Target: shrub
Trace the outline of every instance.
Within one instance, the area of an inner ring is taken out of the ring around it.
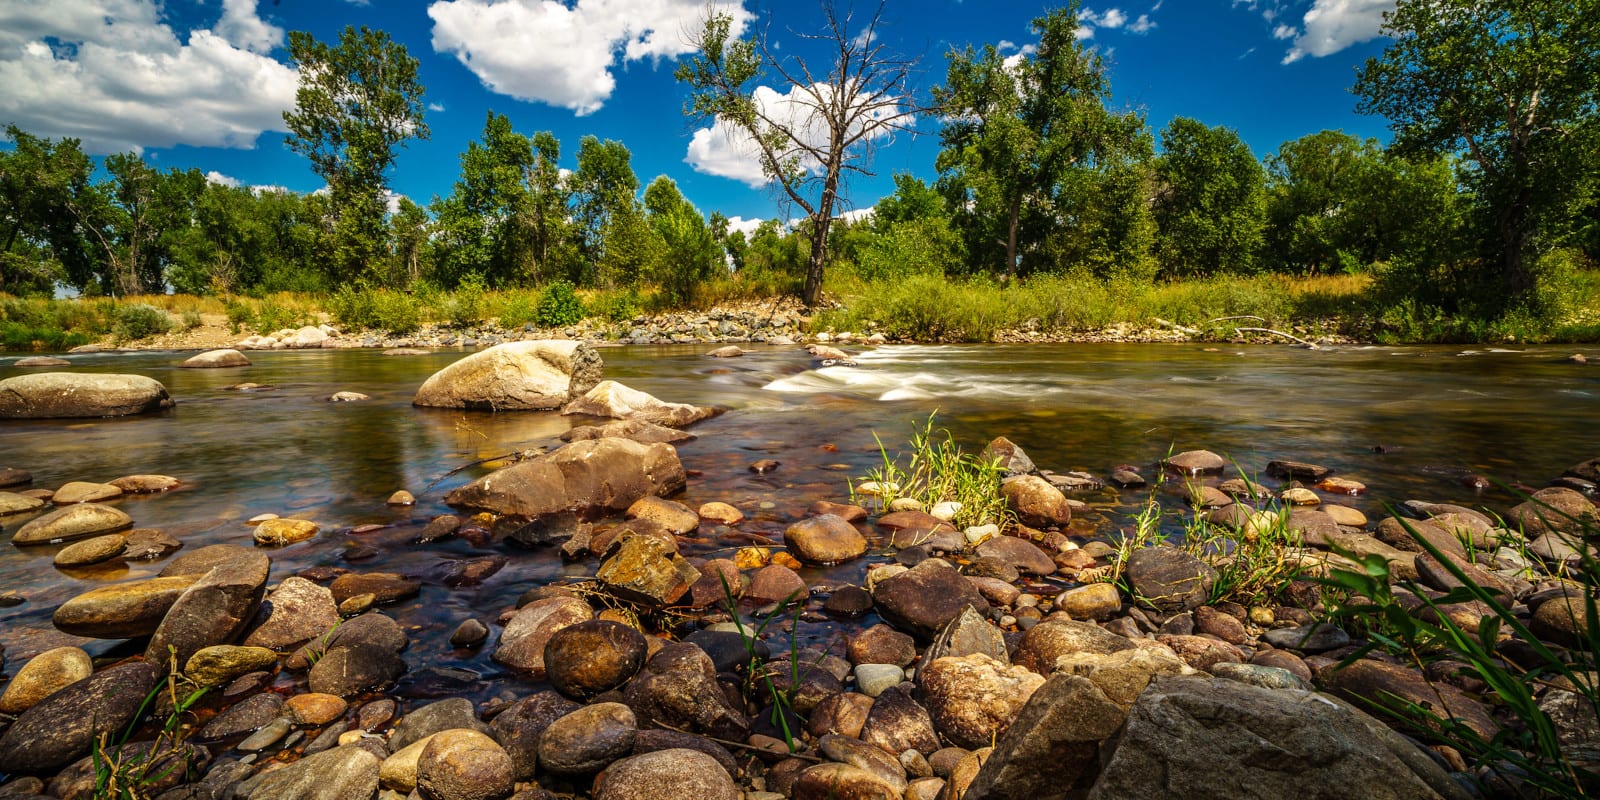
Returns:
[[[253,322],[255,315],[254,307],[246,300],[235,298],[229,298],[226,303],[225,310],[231,332],[237,334]]]
[[[540,298],[534,313],[533,322],[540,327],[562,327],[578,323],[585,317],[585,310],[571,283],[564,281],[557,281],[548,285]]]
[[[132,304],[118,307],[114,315],[113,333],[121,340],[137,340],[168,332],[174,326],[165,311],[146,304]]]
[[[537,293],[524,290],[515,290],[502,293],[499,299],[499,311],[495,316],[500,327],[508,329],[520,327],[534,321],[538,297]]]
[[[476,273],[469,272],[461,279],[453,293],[446,299],[442,310],[448,323],[456,328],[465,328],[481,324],[485,318],[485,284],[483,278]]]
[[[1015,522],[1001,490],[1002,470],[996,460],[964,452],[946,429],[935,430],[935,416],[930,416],[925,424],[913,432],[909,453],[890,456],[879,438],[881,465],[869,471],[863,480],[852,483],[852,496],[861,491],[870,494],[885,509],[898,498],[915,498],[927,509],[940,502],[951,501],[961,504],[951,523],[959,529],[974,525],[995,524],[1005,529]]]
[[[637,289],[600,291],[591,297],[587,304],[591,312],[595,315],[612,322],[627,322],[642,313],[643,302]]]
[[[200,327],[203,323],[202,315],[199,311],[190,309],[183,312],[181,318],[183,329],[187,331]]]

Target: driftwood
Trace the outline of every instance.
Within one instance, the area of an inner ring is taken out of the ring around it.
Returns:
[[[1235,332],[1241,334],[1247,332],[1253,332],[1270,334],[1280,336],[1291,340],[1298,343],[1308,349],[1316,350],[1320,347],[1314,343],[1281,331],[1267,328],[1255,327],[1236,327]]]

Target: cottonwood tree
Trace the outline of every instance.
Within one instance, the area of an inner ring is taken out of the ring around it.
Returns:
[[[1205,275],[1253,272],[1264,239],[1266,219],[1266,199],[1263,167],[1234,129],[1218,126],[1212,127],[1191,118],[1177,117],[1161,132],[1162,154],[1156,163],[1157,192],[1153,208],[1160,239],[1158,249],[1165,268],[1174,274]]]
[[[805,212],[809,247],[802,301],[809,306],[818,304],[826,264],[828,234],[841,202],[847,176],[872,174],[867,168],[875,143],[896,132],[909,130],[918,110],[912,102],[910,80],[915,61],[895,55],[876,38],[884,7],[880,1],[863,27],[850,12],[825,1],[822,7],[824,22],[820,34],[795,34],[803,47],[826,53],[823,57],[780,52],[765,28],[745,38],[731,38],[731,15],[712,12],[690,40],[697,52],[679,65],[674,75],[692,89],[685,111],[690,117],[745,136],[767,179],[781,190],[785,199]],[[770,75],[789,88],[788,97],[804,112],[795,118],[757,100],[753,90]]]
[[[1535,1],[1517,0],[1399,0],[1394,11],[1385,14],[1383,31],[1394,38],[1381,57],[1368,60],[1355,85],[1359,111],[1387,117],[1395,134],[1394,147],[1404,152],[1459,154],[1466,168],[1465,181],[1475,194],[1483,242],[1482,255],[1499,287],[1485,293],[1512,302],[1530,299],[1537,281],[1531,261],[1546,247],[1560,243],[1600,181],[1600,10],[1600,0]]]

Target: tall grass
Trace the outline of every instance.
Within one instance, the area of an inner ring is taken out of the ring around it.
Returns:
[[[951,523],[959,528],[975,525],[995,524],[1005,529],[1015,522],[1001,490],[1002,470],[995,460],[966,452],[957,445],[948,430],[936,429],[936,415],[930,415],[927,421],[913,431],[907,452],[890,455],[881,439],[877,439],[882,460],[880,465],[870,470],[863,479],[852,484],[852,496],[871,494],[884,509],[900,498],[915,499],[926,510],[943,501],[959,504]]]

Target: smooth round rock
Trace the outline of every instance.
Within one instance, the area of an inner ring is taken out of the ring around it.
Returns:
[[[315,536],[319,530],[318,526],[313,522],[306,520],[278,518],[263,521],[255,527],[252,536],[258,546],[281,546],[306,540]]]
[[[595,800],[664,800],[668,798],[684,798],[688,800],[740,800],[742,794],[727,772],[712,755],[686,748],[672,748],[644,753],[617,761],[606,772]]]
[[[622,685],[643,667],[648,650],[646,637],[635,629],[610,620],[591,620],[556,631],[545,646],[544,660],[547,676],[552,685],[564,695],[581,701]]]
[[[720,524],[732,526],[738,524],[745,518],[743,513],[735,507],[729,504],[721,502],[709,502],[701,505],[698,511],[698,515],[701,519]]]
[[[149,494],[166,492],[178,487],[182,483],[177,479],[170,476],[155,474],[136,474],[115,479],[108,483],[129,494]]]
[[[875,698],[889,688],[897,685],[905,680],[905,671],[899,666],[892,664],[883,664],[863,663],[856,666],[854,670],[857,687],[862,694]]]
[[[20,546],[64,542],[109,533],[131,527],[134,521],[127,514],[117,509],[94,503],[82,503],[59,509],[29,521],[12,535],[12,544]]]
[[[592,619],[595,613],[583,600],[573,597],[552,597],[530,603],[519,610],[505,626],[492,659],[496,662],[512,668],[531,672],[536,677],[543,677],[545,670],[544,658],[546,645],[558,630]]]
[[[74,635],[110,639],[134,638],[153,634],[169,610],[181,595],[199,579],[197,575],[152,578],[101,587],[76,596],[59,606],[52,616],[52,623],[61,631]]]
[[[144,376],[123,374],[50,372],[16,376],[0,381],[0,418],[31,419],[105,417],[132,415],[171,407],[173,402],[165,387],[158,381]]]
[[[680,503],[651,495],[646,495],[633,503],[627,510],[626,516],[631,519],[645,519],[658,523],[672,533],[681,535],[696,531],[699,525],[700,517],[695,511]]]
[[[11,679],[0,698],[0,713],[20,714],[61,689],[93,675],[93,662],[86,652],[76,647],[62,647],[46,651],[29,660]]]
[[[506,797],[513,791],[515,779],[511,758],[499,744],[483,733],[468,729],[451,729],[434,734],[422,751],[417,764],[417,787],[424,796],[436,800],[489,800]]]
[[[351,391],[341,391],[333,394],[328,397],[328,402],[336,403],[355,402],[360,402],[372,399],[368,395],[363,393]]]
[[[195,355],[185,360],[179,367],[195,369],[240,367],[250,366],[251,362],[243,353],[235,349],[228,348],[207,351]]]
[[[52,503],[57,506],[61,506],[114,499],[123,495],[123,490],[113,484],[82,481],[71,481],[56,489],[52,496]]]
[[[91,565],[119,557],[123,554],[127,537],[123,534],[108,534],[77,542],[62,549],[54,557],[53,562],[56,566],[67,568]]]
[[[42,508],[45,504],[43,500],[31,496],[9,492],[0,492],[0,516],[31,512]]]
[[[634,711],[622,703],[604,702],[580,708],[552,722],[544,731],[538,747],[538,762],[542,768],[562,775],[578,775],[596,772],[631,752],[638,725]]]
[[[267,648],[226,645],[216,645],[199,649],[188,661],[184,669],[184,674],[201,686],[220,686],[242,675],[259,670],[267,670],[277,664],[277,653]]]
[[[24,712],[0,736],[0,772],[29,774],[54,773],[89,752],[92,743],[102,734],[122,729],[137,715],[149,692],[156,684],[159,672],[155,665],[142,662],[131,662],[108,668],[53,693]]]
[[[786,547],[803,561],[815,564],[835,564],[857,558],[866,552],[867,540],[852,524],[837,516],[825,514],[794,523],[787,528],[784,535]]]
[[[348,703],[342,698],[335,695],[320,693],[306,693],[289,697],[285,702],[285,708],[292,720],[301,725],[322,726],[342,718],[348,709]]]

